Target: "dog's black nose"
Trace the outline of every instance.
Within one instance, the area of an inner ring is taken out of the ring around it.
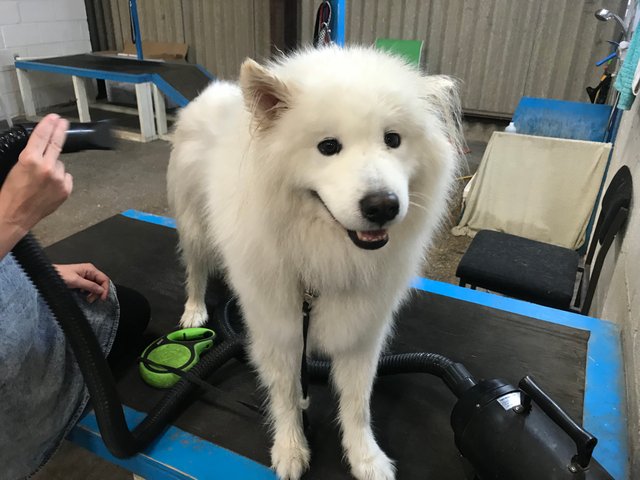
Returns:
[[[398,215],[399,209],[399,200],[396,194],[391,192],[378,192],[367,195],[360,200],[360,208],[362,215],[370,221],[381,226],[385,223],[393,219]]]

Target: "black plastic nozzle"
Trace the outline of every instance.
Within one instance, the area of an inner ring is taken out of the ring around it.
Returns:
[[[61,153],[71,153],[86,150],[107,150],[115,148],[115,140],[113,135],[110,121],[106,120],[98,122],[82,123],[71,123],[67,132],[67,137]],[[37,123],[26,123],[14,126],[0,135],[0,188],[6,177],[18,160],[20,153],[25,147]]]
[[[69,127],[67,131],[66,140],[61,153],[72,153],[85,150],[112,150],[115,146],[115,140],[112,131],[112,126],[111,121],[107,120],[84,123],[70,123]],[[24,129],[29,137],[37,123],[24,123],[17,126]]]

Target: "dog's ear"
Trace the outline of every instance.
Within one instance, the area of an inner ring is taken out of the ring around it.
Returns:
[[[289,88],[276,76],[270,71],[251,59],[246,59],[241,66],[239,81],[246,105],[257,121],[260,129],[266,127],[279,117],[290,105],[291,94]]]
[[[440,104],[444,102],[458,101],[458,83],[454,78],[444,75],[429,75],[424,77],[424,89],[423,91],[427,99],[437,104]]]
[[[455,145],[458,151],[462,151],[464,142],[462,126],[462,122],[461,105],[458,93],[459,82],[454,78],[444,75],[429,75],[424,77],[423,92],[424,98],[427,108],[439,118],[444,129],[451,143]]]

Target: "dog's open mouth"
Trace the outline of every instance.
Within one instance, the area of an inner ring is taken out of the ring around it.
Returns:
[[[362,249],[371,250],[375,250],[381,248],[386,245],[389,240],[389,236],[387,230],[383,229],[367,231],[357,231],[346,229],[349,237],[355,245]],[[337,223],[342,226],[337,220],[320,196],[316,191],[311,191],[312,195],[317,198],[334,220]]]
[[[388,242],[389,238],[387,231],[383,229],[379,230],[369,231],[359,231],[347,230],[349,237],[355,245],[363,249],[372,250],[378,249],[384,246]]]

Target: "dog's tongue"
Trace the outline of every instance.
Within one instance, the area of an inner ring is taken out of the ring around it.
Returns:
[[[367,231],[357,231],[356,234],[359,240],[365,242],[377,242],[386,239],[387,235],[387,231],[383,229],[379,230]]]

